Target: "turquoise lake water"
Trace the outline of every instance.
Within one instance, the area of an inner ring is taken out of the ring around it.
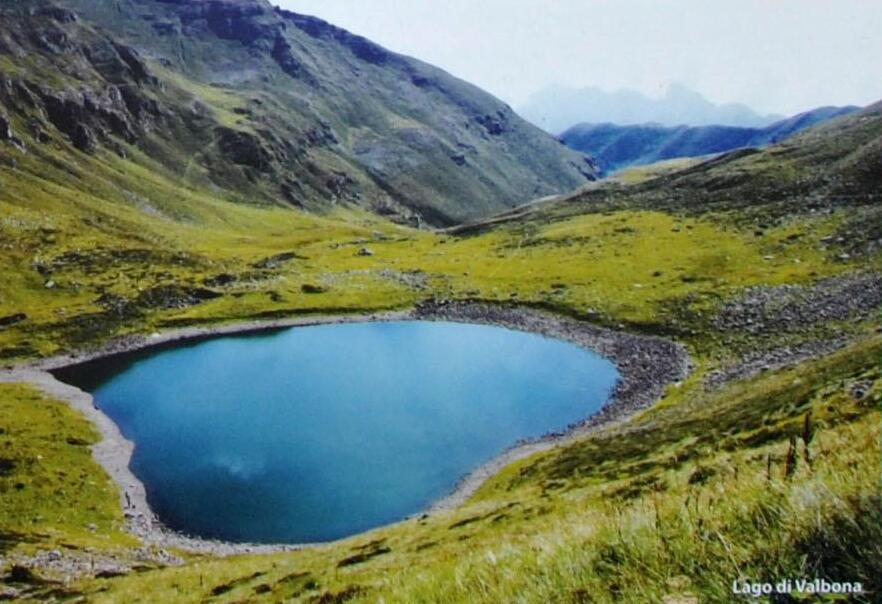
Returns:
[[[619,376],[612,362],[569,343],[496,327],[437,322],[343,323],[294,328],[256,335],[223,337],[112,359],[62,372],[59,377],[92,392],[98,405],[136,445],[131,468],[146,485],[150,504],[167,526],[192,535],[246,542],[318,542],[343,537],[415,514],[450,492],[464,475],[519,441],[566,428],[602,407]]]

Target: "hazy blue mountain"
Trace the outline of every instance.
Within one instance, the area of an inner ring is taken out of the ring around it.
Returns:
[[[654,99],[632,90],[623,90],[607,92],[595,87],[577,89],[558,86],[549,87],[533,95],[518,111],[521,116],[549,132],[557,135],[575,124],[584,123],[597,123],[634,124],[657,123],[663,126],[697,125],[718,125],[748,127],[763,127],[782,119],[779,115],[760,115],[745,105],[732,103],[717,105],[707,100],[700,94],[680,84],[672,84],[662,98]]]
[[[592,155],[603,171],[608,173],[627,166],[649,164],[657,161],[681,157],[690,157],[724,152],[743,147],[758,147],[778,142],[797,132],[830,119],[856,111],[858,107],[849,106],[845,107],[821,107],[774,123],[764,128],[745,128],[719,125],[666,127],[658,124],[622,125],[609,123],[593,124],[580,124],[566,130],[561,136],[561,140],[570,148]]]

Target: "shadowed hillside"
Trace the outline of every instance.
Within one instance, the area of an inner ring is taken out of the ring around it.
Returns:
[[[547,194],[564,192],[595,177],[592,163],[517,117],[506,105],[480,90],[424,63],[396,54],[317,19],[274,9],[266,0],[115,0],[111,2],[57,0],[0,1],[4,26],[0,35],[0,111],[22,149],[60,161],[68,153],[101,156],[110,153],[149,168],[156,164],[191,186],[254,203],[283,203],[316,211],[338,204],[363,207],[400,220],[445,224],[485,215]]]

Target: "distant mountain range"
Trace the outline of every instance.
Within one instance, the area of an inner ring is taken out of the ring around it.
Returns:
[[[759,147],[778,142],[797,132],[831,119],[856,111],[859,107],[847,106],[843,107],[822,107],[782,120],[761,128],[749,128],[718,125],[666,127],[658,124],[622,125],[609,123],[591,124],[579,124],[563,132],[560,138],[569,147],[592,156],[602,171],[608,173],[628,166],[649,164],[657,161],[682,157],[691,157],[724,152],[745,147]]]
[[[579,89],[556,86],[549,87],[533,95],[518,111],[520,115],[552,134],[558,134],[575,124],[586,123],[613,123],[621,125],[655,123],[666,126],[693,125],[718,125],[748,127],[764,127],[782,119],[782,115],[761,115],[745,105],[736,103],[714,104],[698,93],[680,84],[672,84],[662,98],[654,99],[632,90],[621,90],[614,92],[607,92],[595,87]]]

